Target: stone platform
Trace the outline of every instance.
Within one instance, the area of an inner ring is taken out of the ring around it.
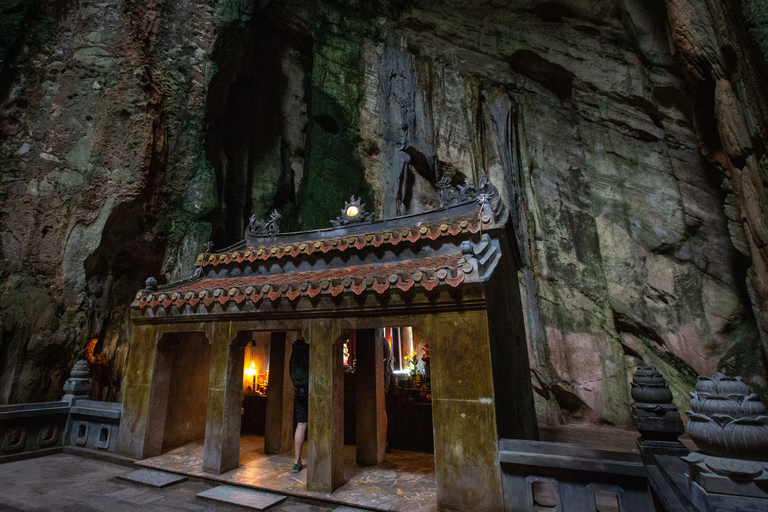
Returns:
[[[637,430],[606,425],[598,425],[587,423],[573,423],[564,425],[554,426],[538,425],[540,441],[576,444],[596,449],[623,452],[639,453],[637,442],[639,435]],[[690,451],[698,450],[688,435],[683,435],[678,438]]]
[[[321,500],[331,503],[375,510],[404,512],[437,510],[434,455],[394,450],[387,452],[385,461],[378,466],[364,467],[356,465],[355,446],[344,446],[345,472],[345,483],[332,494],[309,491],[306,487],[306,469],[299,473],[292,473],[293,456],[291,452],[275,455],[265,455],[263,451],[264,438],[260,436],[242,436],[240,448],[240,467],[220,475],[205,473],[202,469],[203,441],[197,441],[159,456],[136,462],[141,466],[214,481],[299,497]],[[302,458],[306,461],[306,452]]]

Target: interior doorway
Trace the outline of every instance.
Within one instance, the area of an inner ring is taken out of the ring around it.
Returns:
[[[211,350],[211,346],[205,334],[201,332],[191,333],[165,333],[158,343],[153,374],[153,394],[150,401],[150,412],[148,419],[150,436],[148,453],[155,454],[164,453],[178,447],[204,438],[206,426]]]
[[[293,448],[293,435],[295,427],[294,410],[294,390],[289,374],[289,365],[292,344],[302,335],[299,331],[254,331],[241,334],[244,342],[240,442],[240,465],[246,464],[266,454],[280,454],[290,452]]]
[[[382,377],[376,385],[383,388],[384,422],[383,429],[386,450],[401,450],[433,454],[434,450],[429,349],[428,343],[411,327],[389,327],[370,330],[374,336],[360,336],[355,329],[343,332],[344,394],[344,445],[354,446],[358,445],[358,435],[369,436],[376,432],[375,413],[370,405],[374,402],[369,385],[364,381],[370,378],[370,362],[361,375],[361,358],[375,358],[381,367]],[[370,345],[374,342],[380,345],[375,355]],[[361,406],[369,408],[361,412]]]
[[[246,343],[244,353],[243,396],[242,409],[241,434],[264,436],[267,413],[267,397],[269,382],[271,332],[252,332],[251,340]]]
[[[434,454],[434,440],[432,406],[432,390],[429,344],[416,329],[407,326],[401,327],[384,328],[382,334],[389,344],[392,356],[392,378],[387,395],[386,406],[388,421],[387,441],[391,449]]]

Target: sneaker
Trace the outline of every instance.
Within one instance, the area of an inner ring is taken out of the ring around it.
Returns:
[[[292,469],[293,473],[299,473],[302,469],[302,464],[300,463],[294,463]]]

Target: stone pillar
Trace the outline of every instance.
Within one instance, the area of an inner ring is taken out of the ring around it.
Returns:
[[[492,278],[485,286],[488,327],[494,387],[498,435],[502,438],[538,440],[538,429],[530,375],[528,351],[517,270],[512,255],[516,253],[512,246],[515,243],[502,232],[499,236],[499,242],[503,256],[497,265]]]
[[[339,333],[331,320],[313,320],[308,339],[310,350],[309,404],[308,435],[307,489],[311,491],[331,493],[343,483],[344,472],[343,451],[343,362],[342,343],[338,341]]]
[[[270,349],[269,377],[267,397],[265,433],[265,453],[272,454],[290,451],[293,445],[293,388],[289,373],[290,350],[286,344],[286,331],[273,332],[271,336]]]
[[[244,355],[244,343],[234,339],[236,334],[231,331],[229,322],[216,322],[213,329],[208,402],[203,461],[203,471],[216,474],[220,474],[236,468],[239,464],[239,454]]]
[[[147,427],[144,446],[144,457],[152,457],[161,454],[166,423],[167,408],[170,388],[174,348],[177,338],[172,334],[166,333],[159,338],[155,348],[155,360],[152,370],[151,386],[146,423]]]
[[[147,457],[145,446],[146,437],[148,433],[148,412],[150,408],[151,388],[156,350],[156,344],[157,328],[152,325],[134,325],[130,351],[128,355],[127,368],[125,375],[125,390],[117,444],[117,453],[131,458],[142,459]]]
[[[632,396],[635,401],[631,406],[633,425],[642,434],[637,443],[645,463],[653,463],[653,455],[673,455],[682,456],[688,454],[688,450],[677,438],[685,432],[677,406],[673,404],[673,396],[664,377],[653,366],[642,365],[636,368],[631,384],[632,390]]]
[[[438,510],[503,511],[500,463],[498,459],[498,446],[491,357],[486,316],[483,310],[430,315],[419,330],[430,346],[433,420]]]
[[[357,359],[355,371],[356,403],[356,455],[357,463],[361,465],[376,465],[384,461],[386,448],[386,417],[384,387],[383,349],[374,329],[358,329],[356,333],[356,349]]]

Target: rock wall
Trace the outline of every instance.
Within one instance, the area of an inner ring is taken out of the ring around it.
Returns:
[[[79,350],[93,335],[110,362],[101,398],[117,399],[130,336],[127,306],[147,275],[170,281],[190,274],[194,256],[210,238],[220,248],[239,240],[248,217],[279,210],[282,230],[323,228],[351,195],[362,196],[382,218],[421,211],[437,205],[435,182],[443,176],[474,181],[485,171],[510,203],[522,268],[520,272],[537,409],[543,420],[628,423],[628,377],[639,360],[661,368],[682,407],[697,373],[740,373],[759,391],[766,389],[768,278],[765,132],[768,107],[761,91],[768,54],[768,12],[758,0],[652,0],[469,2],[248,1],[190,2],[132,1],[14,1],[0,13],[4,29],[0,41],[0,248],[0,320],[0,403],[58,398],[60,385]]]

